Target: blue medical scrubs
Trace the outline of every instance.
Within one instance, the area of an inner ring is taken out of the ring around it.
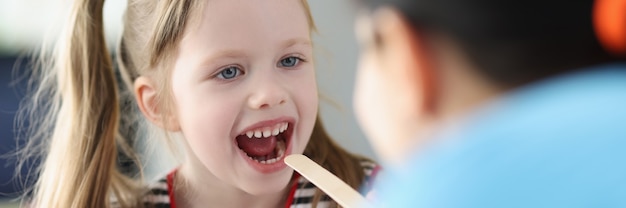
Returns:
[[[518,89],[468,115],[460,124],[441,132],[430,145],[415,152],[403,167],[386,167],[387,174],[379,182],[378,206],[385,207],[451,208],[464,207],[478,208],[547,207],[626,207],[626,64],[614,64],[589,68],[570,74],[548,79]]]

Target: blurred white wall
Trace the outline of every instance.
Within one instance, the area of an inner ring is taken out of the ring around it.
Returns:
[[[60,32],[60,27],[64,22],[68,13],[71,0],[0,0],[0,55],[13,55],[30,51],[34,48],[40,46],[45,37],[48,42],[55,40],[56,36]],[[122,15],[126,4],[126,0],[110,0],[105,3],[104,16],[106,36],[110,40],[109,45],[114,46],[115,41],[121,32]]]
[[[352,96],[358,53],[358,48],[353,30],[353,26],[356,10],[352,1],[340,0],[308,0],[319,31],[319,33],[314,39],[316,46],[318,81],[321,94],[337,104],[337,106],[333,106],[333,104],[322,100],[321,105],[321,111],[322,119],[330,134],[341,144],[349,150],[374,158],[375,156],[364,136],[357,125],[353,112],[352,101]]]

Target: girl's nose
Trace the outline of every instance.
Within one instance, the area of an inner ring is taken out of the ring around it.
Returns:
[[[279,85],[276,81],[272,80],[273,81],[267,81],[261,83],[255,87],[253,87],[253,91],[252,95],[248,98],[248,104],[251,109],[265,109],[272,108],[278,106],[287,102],[287,92],[284,87]]]

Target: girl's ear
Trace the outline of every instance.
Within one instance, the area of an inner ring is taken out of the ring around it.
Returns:
[[[375,13],[374,18],[375,25],[374,30],[378,46],[376,46],[381,62],[393,78],[396,89],[400,89],[404,91],[402,100],[407,110],[412,108],[417,112],[409,112],[421,116],[431,116],[436,113],[437,89],[438,82],[435,67],[435,53],[431,50],[426,33],[413,26],[399,11],[393,9],[383,8]]]
[[[174,132],[176,131],[180,131],[180,126],[177,119],[175,114],[171,110],[161,109],[164,107],[159,104],[157,97],[157,89],[152,80],[147,77],[141,76],[135,80],[134,85],[134,90],[139,108],[144,116],[152,123],[166,130]]]

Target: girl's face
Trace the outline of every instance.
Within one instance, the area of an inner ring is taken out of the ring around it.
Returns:
[[[245,1],[241,0],[214,0],[207,2],[201,14],[189,24],[179,46],[179,51],[172,74],[172,90],[177,112],[176,118],[189,150],[187,163],[182,165],[201,177],[214,178],[226,185],[235,187],[248,193],[256,195],[284,190],[294,172],[284,164],[283,159],[286,155],[302,153],[310,138],[318,110],[318,99],[308,18],[301,1],[286,0]]]

